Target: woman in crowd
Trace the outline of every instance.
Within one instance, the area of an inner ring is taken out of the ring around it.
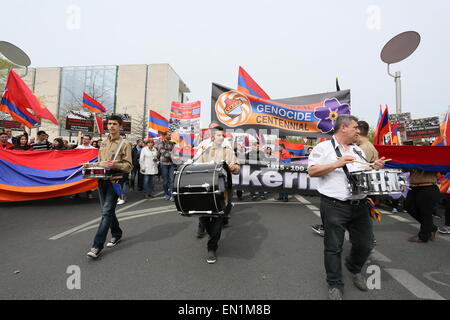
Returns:
[[[18,136],[16,141],[16,145],[10,148],[12,150],[21,150],[26,151],[30,149],[31,149],[31,147],[28,143],[28,136],[26,135],[22,135]]]
[[[151,139],[144,142],[145,145],[143,149],[141,150],[139,164],[140,162],[140,170],[143,175],[143,185],[145,197],[147,199],[152,197],[153,189],[153,180],[154,176],[158,174],[158,162],[157,158],[158,152],[154,145],[154,141]]]
[[[65,145],[64,147],[64,142],[62,138],[55,138],[52,145],[52,150],[56,150],[60,151],[62,150],[66,150]]]

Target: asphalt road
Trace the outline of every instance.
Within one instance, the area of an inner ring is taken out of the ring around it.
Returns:
[[[112,249],[105,248],[98,260],[92,260],[86,257],[96,230],[100,213],[98,200],[60,198],[18,203],[0,203],[0,299],[232,299],[264,299],[276,300],[327,299],[327,290],[323,260],[323,238],[312,232],[311,225],[321,222],[318,215],[319,197],[292,196],[288,203],[276,203],[269,194],[269,200],[252,202],[248,197],[234,206],[229,227],[223,231],[219,246],[217,264],[206,264],[206,238],[196,239],[197,219],[179,216],[172,202],[159,198],[145,201],[139,192],[131,192],[127,203],[117,208],[124,234],[123,241]],[[383,215],[382,221],[373,223],[377,243],[376,251],[365,267],[379,267],[381,271],[380,288],[361,293],[352,285],[348,271],[344,267],[345,299],[377,300],[418,299],[450,299],[450,260],[448,256],[450,237],[439,236],[435,242],[424,244],[409,243],[406,239],[417,232],[417,224],[405,213]],[[67,284],[74,283],[75,269],[80,271],[79,288],[69,289]],[[346,241],[343,255],[349,254],[350,244]],[[442,220],[436,220],[436,225],[442,225]]]

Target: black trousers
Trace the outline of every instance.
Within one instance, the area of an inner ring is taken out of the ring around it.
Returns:
[[[233,191],[231,190],[227,190],[228,198],[228,200],[226,206],[224,210],[224,215],[222,220],[224,225],[227,225],[229,221],[229,217],[231,213],[232,205],[232,201]],[[199,218],[198,228],[199,228],[198,232],[204,232],[206,229],[205,225],[202,224],[202,220],[203,219]]]
[[[438,188],[435,184],[431,186],[425,186],[411,187],[405,201],[405,209],[412,217],[420,223],[420,230],[418,235],[419,239],[425,242],[429,240],[431,233],[437,230],[437,228],[434,224],[432,214],[440,198],[440,193]]]
[[[372,226],[368,204],[364,201],[357,205],[353,205],[322,196],[321,199],[320,210],[324,228],[324,260],[327,277],[326,279],[329,287],[343,289],[344,285],[342,279],[341,254],[344,241],[345,230],[349,230],[350,240],[352,246],[350,254],[346,259],[346,265],[349,271],[355,274],[361,272],[362,268],[367,260],[373,247],[373,235]]]
[[[207,247],[208,251],[216,251],[218,248],[218,243],[220,239],[222,230],[223,222],[223,217],[200,217],[199,219],[201,224],[206,230],[210,237],[209,242],[208,240]]]
[[[450,194],[443,194],[444,199],[445,203],[445,224],[446,226],[450,226]]]
[[[132,172],[131,171],[130,186],[131,188],[135,189],[136,174],[138,177],[137,181],[138,179],[137,185],[138,183],[138,189],[143,189],[143,176],[141,172],[140,171],[140,165],[136,165],[135,167],[134,165]]]

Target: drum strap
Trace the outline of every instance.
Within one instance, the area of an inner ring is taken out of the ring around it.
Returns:
[[[352,186],[352,189],[356,191],[356,186],[357,182],[356,182],[354,177],[350,175],[347,165],[344,165],[343,169],[345,174],[346,174],[348,180]],[[337,156],[340,157],[342,157],[342,155],[339,149],[340,148],[336,148],[335,142],[333,138],[331,140],[332,144]]]

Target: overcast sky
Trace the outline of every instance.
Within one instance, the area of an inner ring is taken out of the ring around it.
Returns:
[[[380,59],[380,52],[384,44],[395,35],[404,31],[413,30],[421,34],[422,40],[416,52],[404,61],[391,66],[391,72],[402,71],[403,112],[411,112],[412,118],[443,116],[450,104],[450,18],[450,0],[414,1],[319,0],[315,1],[285,0],[170,1],[116,0],[13,0],[1,4],[2,17],[0,21],[2,40],[15,44],[29,54],[34,67],[169,63],[190,88],[189,101],[202,101],[202,123],[207,124],[210,117],[211,82],[216,82],[233,88],[237,87],[238,66],[243,66],[247,71],[273,99],[335,91],[335,76],[339,77],[341,89],[351,89],[352,113],[374,125],[377,121],[380,104],[389,104],[391,114],[395,112],[395,80],[387,75],[386,66]]]

